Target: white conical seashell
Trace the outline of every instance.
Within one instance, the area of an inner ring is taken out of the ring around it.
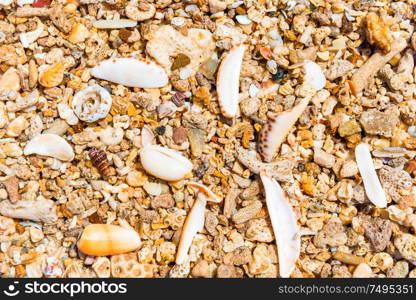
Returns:
[[[357,145],[355,149],[355,154],[358,167],[360,173],[363,181],[366,194],[371,202],[376,206],[382,208],[387,206],[387,202],[385,193],[382,187],[376,172],[370,152],[369,144],[362,143]]]
[[[137,26],[137,21],[135,21],[128,19],[116,19],[114,20],[99,20],[94,22],[93,25],[95,28],[106,29],[115,29],[122,28],[133,27]]]
[[[128,58],[112,58],[101,62],[91,70],[91,74],[95,77],[130,87],[147,88],[156,88],[165,86],[168,82],[168,78],[166,73],[163,68],[162,68],[153,62],[137,58],[130,57]]]
[[[266,202],[273,229],[278,250],[279,264],[279,272],[281,277],[289,277],[295,268],[295,264],[300,254],[300,248],[301,244],[300,239],[300,234],[298,230],[297,221],[295,215],[287,197],[276,180],[271,178],[263,171],[260,174],[266,196]]]
[[[236,116],[238,110],[239,90],[239,80],[241,67],[244,53],[246,49],[246,45],[239,45],[232,48],[229,53],[224,56],[218,70],[217,79],[217,87],[218,99],[222,114],[227,118],[231,118]]]
[[[318,91],[325,87],[326,81],[325,75],[319,65],[314,62],[310,61],[306,61],[303,66],[305,73],[304,78],[304,82],[308,83],[312,86]]]
[[[36,154],[40,155],[45,156],[56,158],[63,161],[70,161],[75,157],[74,152],[71,146],[67,143],[65,139],[57,135],[53,134],[41,134],[36,136],[27,143],[24,149],[24,155]]]
[[[72,108],[79,119],[83,121],[90,122],[94,122],[98,120],[106,117],[109,112],[111,108],[112,103],[112,99],[110,93],[104,88],[96,84],[84,89],[76,93],[73,98],[72,104]]]
[[[211,201],[216,203],[221,202],[222,199],[211,191],[209,188],[203,185],[196,182],[188,182],[188,185],[198,189],[197,199],[195,201],[190,212],[187,217],[182,228],[181,236],[179,244],[176,258],[175,262],[179,265],[184,263],[188,258],[188,252],[193,240],[195,236],[198,232],[202,231],[204,225],[205,217],[205,210],[207,201]]]
[[[274,118],[269,119],[268,123],[264,126],[259,136],[259,152],[263,157],[266,162],[271,162],[275,154],[291,129],[306,108],[309,102],[310,96],[305,98],[301,99],[299,103],[290,110],[283,112],[279,114]]]
[[[187,173],[191,171],[193,166],[191,162],[177,151],[167,148],[155,145],[147,145],[141,149],[140,153],[140,157],[143,168],[149,173],[154,176],[168,181],[175,181],[183,179]]]

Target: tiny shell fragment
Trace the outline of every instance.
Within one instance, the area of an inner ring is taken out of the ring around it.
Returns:
[[[386,207],[387,203],[386,196],[379,180],[376,173],[370,152],[368,144],[363,143],[356,146],[355,150],[355,154],[357,163],[364,185],[366,193],[371,202],[378,207]]]
[[[128,19],[118,19],[114,20],[100,20],[93,22],[93,26],[100,29],[115,29],[122,28],[133,27],[137,26],[137,21],[135,21]]]

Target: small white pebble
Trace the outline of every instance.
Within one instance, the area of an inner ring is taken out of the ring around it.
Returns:
[[[239,23],[243,25],[246,25],[251,24],[252,21],[249,19],[247,15],[237,15],[236,18],[238,22]]]
[[[147,182],[149,183],[144,184],[143,188],[149,195],[158,196],[161,194],[162,190],[162,188],[160,184],[152,182]]]

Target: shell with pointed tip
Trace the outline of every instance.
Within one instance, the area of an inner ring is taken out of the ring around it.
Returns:
[[[130,87],[147,88],[156,88],[165,86],[168,82],[168,78],[166,73],[163,68],[152,62],[141,59],[130,57],[126,58],[112,58],[101,62],[91,70],[91,74],[95,77],[98,78]]]
[[[39,155],[51,157],[64,161],[71,161],[75,155],[73,149],[65,139],[55,134],[41,134],[36,136],[27,143],[24,149],[24,155],[38,154]]]
[[[322,70],[319,65],[314,62],[310,61],[308,61],[303,65],[305,73],[304,78],[304,82],[308,83],[312,86],[318,91],[325,87],[326,82],[326,78]]]
[[[355,154],[358,167],[360,173],[362,178],[366,194],[371,202],[376,206],[382,208],[387,206],[387,202],[385,193],[382,187],[376,172],[370,152],[369,144],[362,143],[357,145],[355,149]]]
[[[189,160],[176,151],[168,148],[155,145],[147,145],[141,149],[140,153],[140,157],[143,168],[149,173],[154,176],[168,181],[175,181],[183,179],[192,169],[193,165]]]
[[[310,97],[300,99],[300,102],[290,110],[281,113],[274,118],[269,119],[268,123],[264,126],[259,136],[259,152],[262,156],[266,162],[271,162],[275,154],[291,129],[306,108],[309,102]]]
[[[112,99],[110,93],[104,88],[96,84],[84,89],[78,92],[74,95],[73,100],[71,104],[72,108],[79,119],[83,121],[90,122],[94,122],[98,120],[106,117],[109,112],[111,108],[112,103]]]
[[[190,181],[186,184],[195,188],[200,192],[201,192],[207,196],[209,201],[213,202],[218,203],[222,201],[221,197],[220,197],[211,191],[209,188],[202,184],[196,182]]]
[[[175,262],[180,265],[187,261],[188,256],[188,252],[193,240],[195,236],[198,232],[202,231],[204,225],[205,217],[205,209],[207,201],[205,196],[199,195],[187,217],[184,224],[182,229],[180,241],[178,247],[177,254]]]
[[[287,197],[276,180],[269,177],[264,171],[260,173],[266,196],[266,202],[273,229],[278,250],[279,264],[279,272],[281,277],[289,277],[295,268],[295,264],[300,254],[300,248],[301,244],[300,240],[300,236],[295,215]]]
[[[239,90],[239,80],[241,67],[244,53],[246,49],[246,45],[239,45],[232,48],[229,53],[226,54],[222,60],[217,75],[217,87],[218,99],[221,111],[224,116],[228,118],[232,118],[236,116],[238,110]]]
[[[106,224],[91,224],[86,227],[83,232],[80,239],[77,244],[79,250],[84,253],[89,255],[100,256],[114,255],[118,254],[127,253],[135,250],[141,246],[141,239],[136,231],[118,226]]]

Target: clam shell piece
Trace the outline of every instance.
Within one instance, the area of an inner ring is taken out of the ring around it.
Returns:
[[[260,174],[265,191],[267,208],[269,213],[275,237],[278,250],[279,264],[279,272],[281,277],[289,277],[295,268],[295,264],[300,254],[300,245],[301,247],[300,235],[298,231],[297,220],[287,197],[276,180],[266,175],[266,174],[263,170]]]
[[[318,91],[325,87],[326,81],[325,75],[319,65],[314,62],[310,61],[308,61],[303,65],[305,73],[304,78],[304,82],[308,83],[312,86]]]
[[[405,153],[407,152],[405,148],[397,147],[383,147],[385,148],[377,149],[376,149],[372,152],[373,156],[378,157],[394,158],[401,157],[402,157],[407,154]]]
[[[180,153],[174,150],[167,148],[155,145],[147,145],[141,149],[140,153],[140,157],[143,168],[150,174],[161,179],[169,181],[175,181],[183,179],[187,173],[191,172],[193,165],[187,158],[183,157]]]
[[[112,99],[110,93],[104,88],[96,84],[84,89],[75,94],[72,101],[71,105],[74,112],[80,120],[88,122],[94,122],[98,120],[106,117],[109,112],[111,108],[112,103]]]
[[[136,231],[118,226],[106,224],[91,224],[86,227],[83,232],[80,239],[77,244],[79,250],[87,255],[102,256],[112,255],[126,253],[133,251],[140,247],[141,243],[141,239]]]
[[[290,110],[280,113],[276,117],[269,119],[268,123],[264,126],[259,136],[259,152],[263,157],[266,162],[271,162],[275,154],[279,149],[281,144],[284,140],[292,127],[294,125],[308,105],[310,97],[306,97],[301,99],[299,103]]]
[[[64,161],[72,161],[75,155],[72,148],[65,139],[55,134],[41,134],[36,136],[27,143],[24,149],[24,155],[38,154],[39,155],[51,157]]]
[[[382,208],[387,206],[387,202],[385,193],[382,187],[378,177],[376,173],[370,151],[369,145],[365,143],[361,143],[355,147],[355,154],[358,167],[360,173],[363,181],[366,194],[371,202],[376,206]]]
[[[101,62],[91,70],[91,74],[95,77],[130,87],[147,88],[156,88],[165,86],[168,82],[168,78],[166,73],[163,68],[162,68],[153,62],[147,61],[140,59],[131,57],[129,58],[113,58]]]
[[[229,53],[227,53],[220,64],[217,76],[217,90],[219,103],[221,111],[224,116],[228,118],[232,118],[236,116],[238,110],[239,88],[239,81],[240,73],[244,52],[246,49],[246,45],[239,45],[232,48]]]

